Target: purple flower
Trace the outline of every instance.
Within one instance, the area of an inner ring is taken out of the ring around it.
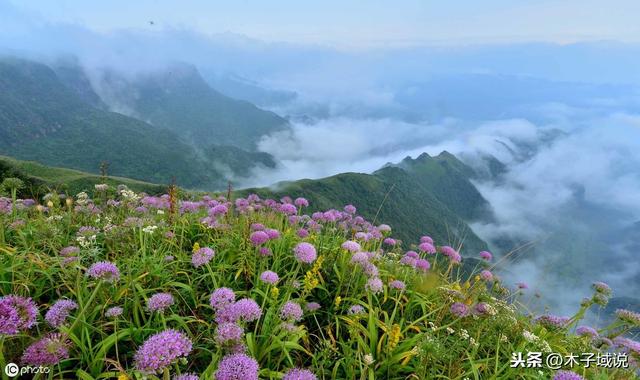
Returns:
[[[461,318],[465,317],[469,315],[470,311],[467,305],[463,303],[457,302],[452,304],[450,308],[450,312],[454,315],[460,318]]]
[[[303,315],[303,311],[299,304],[291,301],[289,301],[284,304],[280,310],[280,315],[281,319],[286,320],[291,320],[300,321]]]
[[[395,280],[391,282],[390,281],[389,286],[390,288],[400,290],[404,290],[406,287],[405,283],[402,281],[399,280]]]
[[[123,311],[123,308],[119,307],[111,307],[105,312],[105,316],[107,317],[114,318],[119,316],[122,315]]]
[[[443,255],[450,257],[454,256],[459,253],[453,248],[449,246],[443,246],[439,248],[441,249],[440,250]]]
[[[307,303],[306,306],[305,306],[307,310],[312,312],[320,309],[321,307],[321,305],[319,303],[315,302],[311,302]]]
[[[609,285],[603,282],[594,282],[592,285],[595,291],[602,294],[606,296],[610,296],[612,294],[612,290],[609,286]]]
[[[287,203],[280,205],[279,210],[279,211],[287,215],[293,215],[297,213],[297,209],[295,205],[288,203]]]
[[[624,309],[617,309],[615,313],[616,313],[617,318],[624,322],[626,322],[633,325],[640,326],[640,313],[636,313],[632,311]]]
[[[356,213],[356,207],[350,204],[345,206],[344,207],[344,211],[347,213],[352,215]]]
[[[260,276],[261,281],[272,285],[277,283],[279,281],[279,277],[278,274],[272,271],[264,271]]]
[[[287,372],[283,377],[282,380],[317,380],[317,377],[310,371],[306,369],[293,368],[288,371]]]
[[[580,336],[588,336],[593,338],[598,337],[598,333],[594,328],[587,326],[581,326],[577,328],[576,329],[576,334]]]
[[[391,231],[391,227],[389,225],[385,224],[380,224],[377,228],[378,231],[383,232],[389,232]]]
[[[168,293],[156,293],[147,300],[147,309],[151,312],[156,312],[156,311],[161,313],[174,304],[174,299],[172,295]]]
[[[3,297],[0,301],[0,335],[13,335],[17,334],[19,330],[18,327],[20,323],[20,318],[17,311],[15,307],[8,302],[7,303]]]
[[[299,207],[308,207],[309,205],[309,203],[307,199],[300,197],[295,199],[294,204]]]
[[[60,361],[69,357],[69,353],[68,349],[70,345],[69,341],[61,334],[56,333],[54,334],[50,334],[30,345],[24,352],[21,358],[21,362],[24,364],[34,366],[50,366],[59,363]]]
[[[363,272],[369,277],[377,277],[379,273],[378,269],[375,265],[370,262],[364,262],[362,266]]]
[[[425,272],[429,270],[430,268],[430,264],[428,260],[424,259],[417,259],[415,262],[415,266],[416,268]]]
[[[473,309],[476,315],[486,315],[490,313],[490,307],[487,303],[483,302],[480,302],[476,304]]]
[[[434,241],[433,240],[430,236],[425,236],[427,235],[420,237],[420,243],[427,243],[433,245]]]
[[[584,380],[584,378],[574,372],[565,370],[561,370],[556,372],[553,378],[553,380]]]
[[[45,319],[49,325],[55,328],[59,327],[64,324],[65,321],[69,315],[70,311],[74,310],[78,308],[78,304],[71,300],[63,299],[58,301],[52,305],[45,315]]]
[[[570,319],[566,317],[562,317],[554,315],[543,315],[536,318],[536,322],[541,325],[549,329],[560,329],[565,328]]]
[[[222,288],[215,289],[212,293],[210,297],[210,303],[211,307],[217,311],[225,308],[231,305],[235,302],[235,294],[233,290],[225,287],[220,287]]]
[[[341,248],[345,250],[353,252],[357,252],[360,251],[361,247],[359,243],[355,242],[356,241],[347,240],[341,244]]]
[[[378,278],[370,278],[367,282],[365,286],[365,289],[375,294],[381,292],[383,289],[383,285],[382,281]]]
[[[19,330],[24,330],[29,329],[35,325],[38,313],[38,309],[35,303],[32,299],[15,295],[8,295],[0,298],[0,303],[8,306],[14,309],[17,313],[19,319],[15,327]],[[8,313],[9,320],[14,321],[10,316],[11,312]],[[6,329],[10,329],[9,325]]]
[[[364,265],[369,262],[369,256],[365,253],[367,252],[357,252],[352,255],[351,259],[351,263],[354,264]]]
[[[74,246],[68,246],[60,250],[60,255],[64,257],[71,256],[78,254],[80,251],[80,249],[78,247]]]
[[[298,237],[303,238],[304,238],[308,237],[309,233],[308,230],[307,230],[303,228],[299,228],[296,233]]]
[[[265,226],[263,224],[259,223],[252,223],[250,227],[251,231],[261,231],[265,229]]]
[[[218,365],[218,369],[215,373],[215,380],[258,380],[258,373],[259,367],[256,360],[242,353],[237,353],[239,354],[228,355],[222,358]]]
[[[528,289],[528,284],[527,284],[523,282],[519,282],[517,284],[516,282],[516,286],[519,288],[517,289]]]
[[[264,231],[268,236],[269,239],[272,240],[278,239],[280,236],[280,234],[278,230],[274,229],[265,229]]]
[[[199,380],[199,376],[197,374],[193,373],[186,373],[181,375],[172,377],[172,380]]]
[[[481,251],[479,254],[480,258],[487,261],[491,261],[492,259],[492,255],[490,252],[486,251]]]
[[[228,211],[228,209],[226,205],[222,204],[218,204],[210,209],[209,214],[210,215],[215,217],[217,216],[226,214]]]
[[[396,240],[392,238],[388,237],[389,238],[385,238],[383,241],[384,244],[392,246],[396,245]]]
[[[485,281],[492,281],[493,279],[493,274],[488,270],[483,270],[482,272],[481,270],[480,277]]]
[[[270,248],[266,247],[260,247],[258,251],[258,253],[262,256],[272,256],[273,254]]]
[[[358,315],[364,313],[365,311],[364,307],[358,304],[351,306],[348,311],[348,314],[353,315]]]
[[[116,265],[110,262],[105,261],[101,261],[93,264],[87,271],[87,275],[95,279],[102,280],[111,283],[116,282],[120,279],[120,274],[119,270]]]
[[[619,336],[620,337],[616,337],[612,343],[614,344],[628,353],[635,353],[636,355],[640,355],[640,342],[627,338]]]
[[[216,320],[218,323],[227,322],[237,322],[241,320],[245,322],[252,322],[257,320],[262,316],[262,311],[259,305],[252,299],[245,298],[239,300],[231,305],[222,309],[219,309],[216,315]]]
[[[422,242],[424,243],[420,243],[418,247],[420,250],[421,251],[430,254],[434,254],[436,253],[436,249],[435,246],[430,243],[426,242]]]
[[[210,260],[214,257],[215,253],[214,250],[208,247],[202,247],[192,254],[192,265],[197,268],[210,262]]]
[[[298,243],[294,249],[295,256],[298,261],[304,263],[309,264],[315,261],[317,257],[316,248],[311,244],[306,242]]]
[[[255,246],[258,246],[263,244],[269,240],[269,236],[266,232],[262,231],[255,231],[250,235],[250,239],[251,243]]]
[[[226,322],[218,325],[217,329],[216,327],[215,338],[216,342],[222,345],[229,343],[235,343],[239,342],[242,338],[244,332],[243,328],[234,323]]]
[[[155,334],[148,338],[135,354],[135,366],[137,370],[146,374],[160,373],[165,368],[171,365],[180,358],[188,356],[192,349],[192,343],[188,337],[177,330],[170,329]]]
[[[415,267],[417,260],[416,258],[406,255],[400,259],[400,263],[408,266]]]

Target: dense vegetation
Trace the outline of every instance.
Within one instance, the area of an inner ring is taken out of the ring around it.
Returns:
[[[199,189],[219,189],[225,187],[228,179],[256,163],[272,168],[275,164],[268,154],[246,151],[236,146],[252,146],[259,134],[285,126],[285,120],[245,102],[236,101],[216,93],[205,84],[187,75],[166,78],[147,79],[142,87],[134,89],[141,108],[139,119],[106,110],[107,106],[93,90],[89,81],[80,68],[72,65],[57,65],[54,70],[42,64],[24,60],[0,57],[0,154],[47,164],[97,173],[102,162],[109,162],[111,174],[157,183],[170,183],[174,178],[183,187]],[[227,141],[218,137],[220,133],[229,136],[239,143],[232,145],[222,145]],[[164,98],[158,94],[173,94],[177,97]],[[192,108],[186,107],[193,99]],[[185,102],[177,104],[180,99]]]
[[[525,285],[512,291],[492,272],[492,255],[482,251],[478,275],[466,280],[454,276],[462,258],[453,246],[436,246],[429,236],[413,240],[412,251],[402,251],[388,225],[370,223],[358,216],[354,206],[307,215],[307,199],[262,200],[256,194],[231,201],[220,196],[180,200],[174,190],[162,197],[143,196],[125,188],[98,184],[93,192],[66,198],[55,192],[38,201],[15,199],[21,181],[7,178],[2,185],[8,196],[0,199],[0,364],[11,361],[48,367],[50,378],[127,378],[228,379],[395,379],[538,379],[553,376],[557,379],[631,379],[633,371],[577,364],[568,372],[555,372],[547,368],[510,368],[511,353],[533,351],[567,353],[628,352],[633,367],[637,364],[639,343],[621,336],[640,322],[640,315],[620,310],[615,324],[597,331],[584,326],[575,329],[587,309],[606,303],[611,291],[605,284],[595,283],[593,298],[585,300],[572,319],[545,315],[535,319],[516,312]]]
[[[371,174],[345,173],[318,180],[301,180],[278,184],[269,188],[254,188],[241,191],[244,195],[254,192],[264,197],[303,196],[310,200],[314,211],[338,207],[343,204],[352,203],[357,205],[362,215],[372,221],[384,221],[394,227],[397,238],[408,244],[423,231],[430,231],[432,237],[439,241],[454,245],[462,246],[463,251],[476,252],[487,249],[486,245],[468,226],[465,222],[488,213],[488,204],[470,181],[472,170],[446,151],[435,157],[424,154],[415,159],[407,158],[396,166],[390,165]]]

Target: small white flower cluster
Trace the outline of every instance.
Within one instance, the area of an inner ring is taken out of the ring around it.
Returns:
[[[542,351],[547,353],[552,352],[552,351],[548,343],[534,334],[526,330],[523,330],[522,334],[525,340],[531,343],[533,343],[537,345],[541,348]]]
[[[63,219],[63,216],[61,215],[52,215],[48,217],[45,219],[49,222],[55,221],[59,221]]]
[[[108,184],[95,184],[94,187],[96,191],[98,191],[103,192],[108,190],[109,186]]]
[[[80,235],[82,236],[75,237],[77,242],[82,248],[86,248],[90,247],[95,244],[96,240],[96,235],[84,236]]]
[[[154,225],[150,225],[145,227],[141,230],[145,233],[149,234],[153,234],[156,230],[159,227]]]
[[[76,203],[81,206],[84,206],[88,204],[90,200],[88,194],[85,192],[81,192],[76,195]]]
[[[368,366],[369,366],[374,363],[374,360],[372,355],[370,354],[366,354],[363,359],[364,364]]]
[[[140,198],[135,192],[127,188],[122,188],[119,193],[120,196],[126,201],[137,202]]]
[[[465,329],[461,329],[459,332],[460,337],[466,340],[469,340],[469,342],[472,346],[476,347],[479,345],[475,339],[469,335],[468,331]]]

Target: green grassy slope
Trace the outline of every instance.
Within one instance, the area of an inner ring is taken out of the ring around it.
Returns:
[[[310,200],[313,210],[326,209],[349,203],[354,204],[365,218],[381,223],[390,224],[395,230],[393,235],[407,243],[415,243],[415,237],[424,234],[429,234],[438,240],[453,245],[464,244],[463,251],[476,252],[487,248],[486,244],[469,228],[465,221],[470,214],[463,207],[479,210],[486,207],[486,203],[466,177],[469,173],[463,163],[446,153],[430,160],[423,156],[415,160],[404,160],[402,166],[415,169],[407,169],[397,166],[389,166],[379,170],[372,174],[345,173],[317,180],[303,180],[281,183],[272,188],[253,188],[240,191],[241,196],[253,192],[263,197],[302,196]],[[446,194],[446,187],[452,183],[462,183],[462,189]],[[433,162],[448,162],[444,165],[433,165]]]
[[[93,191],[94,185],[101,183],[107,183],[113,186],[123,184],[136,191],[151,194],[158,194],[166,191],[166,186],[159,185],[130,179],[128,178],[107,176],[106,181],[101,176],[71,169],[46,166],[32,161],[23,161],[4,156],[0,156],[0,183],[4,178],[13,177],[22,179],[26,186],[22,191],[21,196],[32,198],[39,198],[50,190],[64,191],[70,194],[76,194],[82,191]]]

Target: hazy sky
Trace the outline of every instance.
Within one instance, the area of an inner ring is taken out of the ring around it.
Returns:
[[[25,11],[36,13],[44,20],[77,23],[99,32],[108,32],[115,29],[130,28],[146,29],[189,28],[207,34],[230,32],[270,41],[326,44],[345,47],[459,42],[468,43],[539,41],[562,42],[609,39],[623,41],[640,41],[640,24],[637,19],[640,9],[640,1],[636,0],[481,0],[454,0],[440,1],[418,0],[389,1],[377,0],[327,0],[321,1],[279,0],[236,0],[232,1],[198,0],[167,1],[157,0],[120,0],[98,1],[74,0],[12,0],[13,5]]]

